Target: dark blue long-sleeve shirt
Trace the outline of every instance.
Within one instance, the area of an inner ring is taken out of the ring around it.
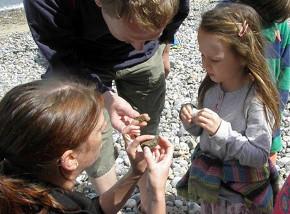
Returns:
[[[44,56],[49,62],[50,66],[50,70],[54,72],[59,71],[72,73],[86,77],[97,76],[109,69],[116,71],[125,68],[130,67],[148,60],[157,50],[160,42],[167,42],[172,40],[175,32],[189,13],[189,0],[180,0],[180,4],[178,12],[170,24],[167,25],[161,37],[157,40],[145,42],[143,51],[136,51],[131,45],[116,39],[110,32],[102,16],[101,9],[96,4],[94,0],[24,0],[24,5],[29,26],[33,37],[40,50]]]

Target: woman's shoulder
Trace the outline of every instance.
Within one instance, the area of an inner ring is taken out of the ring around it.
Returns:
[[[55,189],[52,189],[51,194],[60,204],[64,206],[65,210],[72,211],[78,211],[73,213],[83,213],[98,214],[102,214],[103,212],[100,206],[99,201],[99,197],[89,198],[85,196],[85,194],[79,192],[71,191],[65,191],[61,189],[57,188],[53,188]]]

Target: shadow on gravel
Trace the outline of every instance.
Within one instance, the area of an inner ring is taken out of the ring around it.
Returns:
[[[42,67],[46,70],[48,67],[48,62],[44,57],[38,49],[37,53],[34,58],[35,63],[36,63]]]

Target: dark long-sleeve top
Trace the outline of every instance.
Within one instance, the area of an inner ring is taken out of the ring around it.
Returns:
[[[189,0],[180,0],[179,10],[171,22],[166,27],[161,37],[157,40],[145,42],[144,51],[136,51],[131,45],[116,39],[110,32],[102,16],[101,9],[96,4],[94,0],[24,0],[24,5],[29,26],[33,37],[41,52],[48,61],[50,65],[50,70],[54,72],[59,71],[72,73],[83,76],[89,77],[93,76],[99,79],[98,76],[109,69],[115,71],[125,68],[134,66],[147,60],[155,53],[158,48],[160,43],[166,43],[173,40],[173,36],[189,12]]]

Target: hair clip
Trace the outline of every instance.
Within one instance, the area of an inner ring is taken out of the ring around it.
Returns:
[[[243,37],[246,32],[247,32],[248,28],[248,23],[245,21],[247,20],[245,20],[242,25],[242,27],[241,27],[239,32],[238,35],[239,37]]]

